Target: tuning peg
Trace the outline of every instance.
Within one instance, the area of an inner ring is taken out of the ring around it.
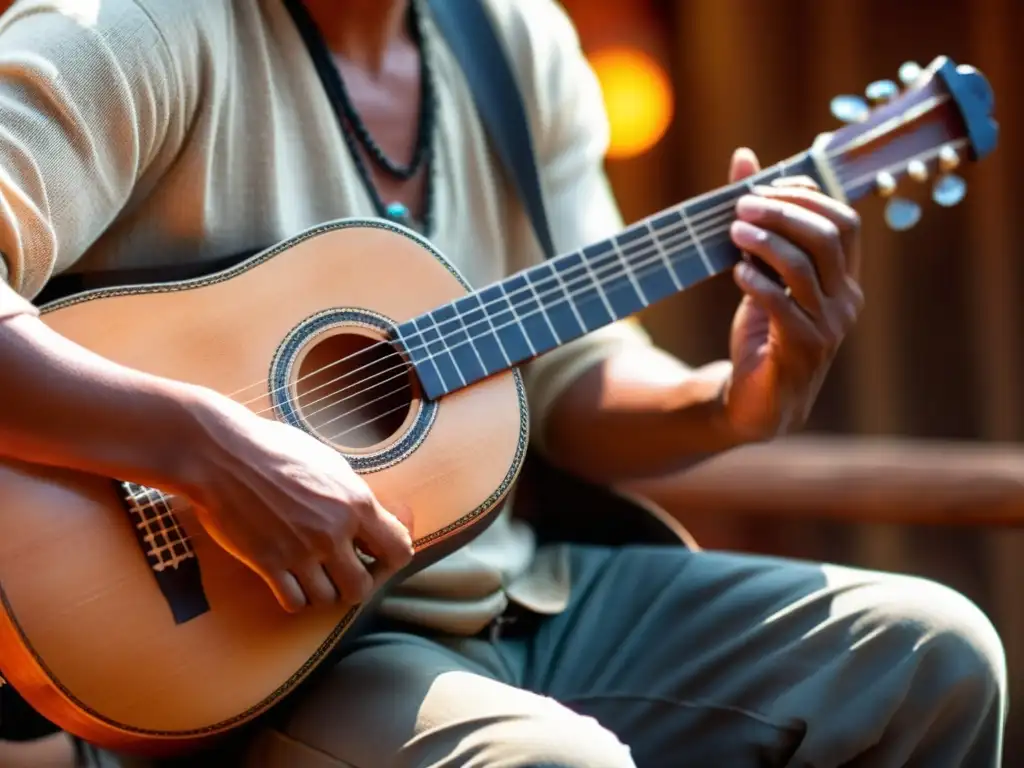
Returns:
[[[897,184],[895,177],[890,172],[881,172],[876,175],[875,182],[876,190],[879,195],[884,198],[891,197],[896,190]]]
[[[891,80],[880,80],[870,83],[865,90],[865,94],[868,99],[875,103],[887,102],[899,94],[899,87]]]
[[[889,200],[885,208],[885,221],[890,228],[896,231],[905,231],[917,224],[921,216],[921,209],[918,204],[904,198],[894,197]]]
[[[907,176],[916,182],[924,182],[928,180],[929,173],[927,165],[919,159],[909,161],[906,168]]]
[[[837,119],[846,123],[864,122],[870,114],[870,108],[862,97],[854,95],[839,95],[832,99],[830,104],[831,114]]]
[[[954,147],[948,145],[941,148],[938,155],[938,162],[940,170],[947,173],[957,168],[960,163],[960,159],[959,155]]]
[[[898,72],[898,76],[901,82],[906,86],[913,84],[921,74],[922,68],[916,62],[908,61],[901,65]]]
[[[964,179],[954,174],[947,174],[937,179],[933,186],[932,198],[935,203],[944,207],[953,207],[962,201],[966,194],[967,185]]]

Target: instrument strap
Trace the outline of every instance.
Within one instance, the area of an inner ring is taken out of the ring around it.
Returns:
[[[458,62],[470,88],[479,117],[487,132],[494,151],[516,189],[546,258],[556,256],[543,197],[526,107],[507,54],[506,45],[499,35],[483,0],[426,0],[436,24]]]

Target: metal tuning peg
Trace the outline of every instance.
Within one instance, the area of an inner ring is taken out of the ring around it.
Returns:
[[[929,174],[929,170],[926,164],[922,160],[916,159],[907,163],[906,170],[907,176],[913,180],[922,183],[928,180]]]
[[[922,72],[920,65],[912,61],[907,61],[901,65],[898,71],[899,80],[906,86],[912,85],[920,76]]]
[[[907,231],[917,224],[921,217],[921,207],[916,203],[901,197],[892,197],[886,205],[884,214],[886,223],[890,228],[896,231]]]
[[[878,195],[884,198],[889,198],[896,192],[897,184],[895,177],[890,172],[879,172],[875,179],[875,187]]]
[[[862,97],[854,95],[840,95],[833,98],[830,104],[831,114],[838,120],[845,123],[857,123],[865,121],[871,112],[867,103]]]
[[[899,87],[891,80],[880,80],[870,83],[865,90],[865,96],[872,102],[877,104],[887,102],[899,94]]]
[[[951,207],[960,203],[966,195],[967,185],[965,180],[959,176],[951,173],[942,176],[935,181],[932,191],[932,198],[935,203],[944,207]]]
[[[965,180],[952,172],[960,165],[960,157],[956,150],[953,146],[947,145],[940,149],[937,157],[938,167],[942,175],[935,182],[932,189],[932,198],[935,203],[944,207],[951,207],[960,203],[966,195],[967,185]]]
[[[947,145],[940,149],[938,156],[938,164],[941,171],[947,173],[956,169],[960,163],[960,157],[956,150],[953,146]]]

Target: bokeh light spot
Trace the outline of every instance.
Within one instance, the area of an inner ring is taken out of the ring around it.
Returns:
[[[608,157],[612,159],[624,159],[638,156],[650,150],[665,134],[673,117],[673,94],[669,77],[663,68],[645,52],[630,48],[610,48],[594,52],[589,59],[601,86],[610,125],[611,133]]]

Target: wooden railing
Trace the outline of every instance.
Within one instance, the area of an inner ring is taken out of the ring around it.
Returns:
[[[1004,526],[1024,526],[1024,447],[1013,445],[811,436],[740,448],[675,475],[630,484],[623,489],[651,500],[686,524],[695,516],[735,514],[884,523]]]

